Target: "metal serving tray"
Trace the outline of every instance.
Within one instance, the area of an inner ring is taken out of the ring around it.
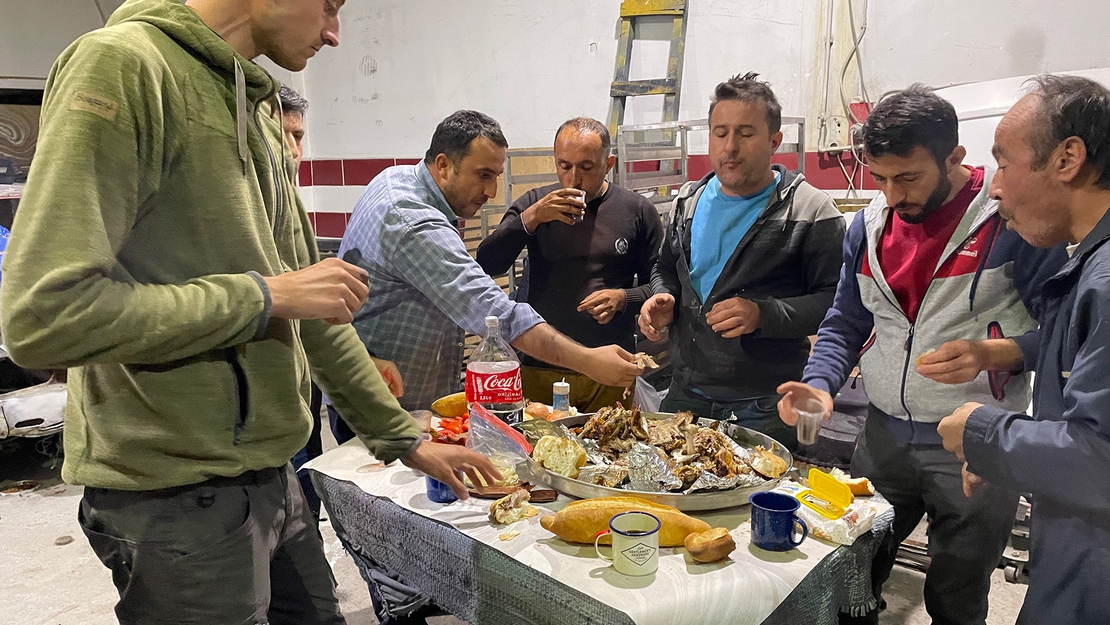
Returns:
[[[633,496],[676,508],[682,511],[706,511],[747,505],[751,494],[772,489],[781,481],[783,477],[750,487],[740,487],[725,491],[708,491],[689,494],[646,492],[607,487],[584,482],[557,474],[550,471],[529,458],[517,465],[516,470],[522,479],[547,485],[562,494],[577,498]],[[793,467],[793,458],[789,451],[777,441],[762,433],[735,424],[721,423],[720,431],[742,445],[751,448],[760,445],[787,461],[787,468],[783,476]],[[586,414],[554,421],[569,428],[581,426],[590,418]],[[647,419],[667,419],[673,417],[672,413],[642,413]],[[699,419],[699,425],[710,426],[713,420]]]

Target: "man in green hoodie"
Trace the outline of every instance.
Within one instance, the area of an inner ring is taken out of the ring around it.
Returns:
[[[307,441],[313,417],[307,407],[310,377],[318,381],[379,461],[400,461],[448,483],[465,498],[457,471],[497,478],[488,460],[461,448],[420,443],[418,426],[390,394],[349,322],[368,295],[365,271],[336,259],[319,262],[309,223],[288,174],[276,82],[250,59],[263,55],[296,72],[324,45],[338,45],[340,0],[129,0],[112,16],[107,27],[78,39],[56,62],[47,83],[38,149],[4,262],[0,307],[3,335],[14,362],[31,368],[70,368],[63,478],[86,487],[79,514],[83,528],[121,593],[115,612],[122,623],[343,623],[320,539],[288,460]]]

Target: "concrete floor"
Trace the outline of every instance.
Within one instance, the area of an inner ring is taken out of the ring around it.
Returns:
[[[113,607],[118,598],[108,573],[91,550],[77,522],[76,513],[82,489],[60,483],[60,463],[35,452],[33,443],[17,441],[0,445],[0,490],[16,480],[32,479],[40,482],[34,491],[0,497],[0,538],[2,542],[4,583],[0,598],[0,625],[115,625]],[[372,625],[376,623],[366,586],[348,555],[344,552],[328,523],[321,526],[325,542],[325,552],[338,580],[337,592],[349,625]],[[897,566],[884,594],[889,604],[879,621],[885,625],[922,625],[930,622],[922,602],[924,574]],[[1026,586],[1007,583],[998,569],[992,579],[991,604],[987,625],[1013,625],[1024,596]],[[463,621],[448,616],[429,619],[431,625],[461,625]],[[325,426],[325,449],[335,446]]]

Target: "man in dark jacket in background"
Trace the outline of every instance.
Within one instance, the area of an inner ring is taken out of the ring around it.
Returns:
[[[673,324],[670,353],[674,369],[673,382],[662,405],[662,411],[689,410],[700,416],[729,420],[770,435],[791,449],[796,448],[796,434],[776,416],[777,386],[789,380],[799,380],[811,347],[807,337],[814,334],[832,302],[840,272],[844,222],[830,197],[807,184],[802,175],[771,164],[771,157],[782,142],[780,105],[770,87],[753,73],[718,84],[709,111],[709,154],[715,172],[681,189],[657,266],[658,293],[642,305],[639,326],[648,339],[659,340],[662,329]]]
[[[1032,90],[1009,111],[997,127],[993,151],[1000,168],[990,187],[1009,228],[1036,247],[1047,248],[1067,242],[1070,260],[1044,284],[1040,342],[1023,348],[1009,368],[1036,367],[1033,416],[999,407],[969,402],[941,421],[938,429],[945,447],[967,461],[965,486],[968,496],[981,489],[1013,488],[1033,493],[1033,509],[1030,584],[1018,622],[1024,624],[1059,623],[1090,625],[1106,623],[1110,610],[1106,581],[1110,576],[1110,448],[1110,244],[1110,91],[1092,81],[1075,76],[1044,76],[1035,80]]]
[[[528,253],[527,294],[517,301],[528,302],[551,326],[589,348],[613,344],[635,353],[635,317],[644,301],[652,295],[651,275],[663,236],[662,223],[654,206],[646,198],[607,182],[605,176],[615,163],[606,126],[591,118],[574,118],[562,124],[555,135],[554,154],[559,183],[529,191],[509,207],[497,228],[478,246],[477,261],[490,276],[506,273],[526,246]],[[622,400],[624,388],[602,385],[582,374],[523,355],[522,382],[526,398],[551,404],[553,383],[565,378],[570,384],[570,403],[582,411],[592,412]]]

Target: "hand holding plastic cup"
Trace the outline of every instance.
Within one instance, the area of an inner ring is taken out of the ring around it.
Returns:
[[[575,223],[579,223],[584,220],[586,203],[586,192],[582,190],[575,189],[578,198],[579,198],[583,205],[582,210],[584,211],[580,214],[576,215],[573,219]],[[574,197],[573,193],[570,197]]]
[[[807,397],[794,401],[793,406],[798,416],[796,427],[798,443],[807,446],[816,444],[826,410],[824,403],[813,397]]]

